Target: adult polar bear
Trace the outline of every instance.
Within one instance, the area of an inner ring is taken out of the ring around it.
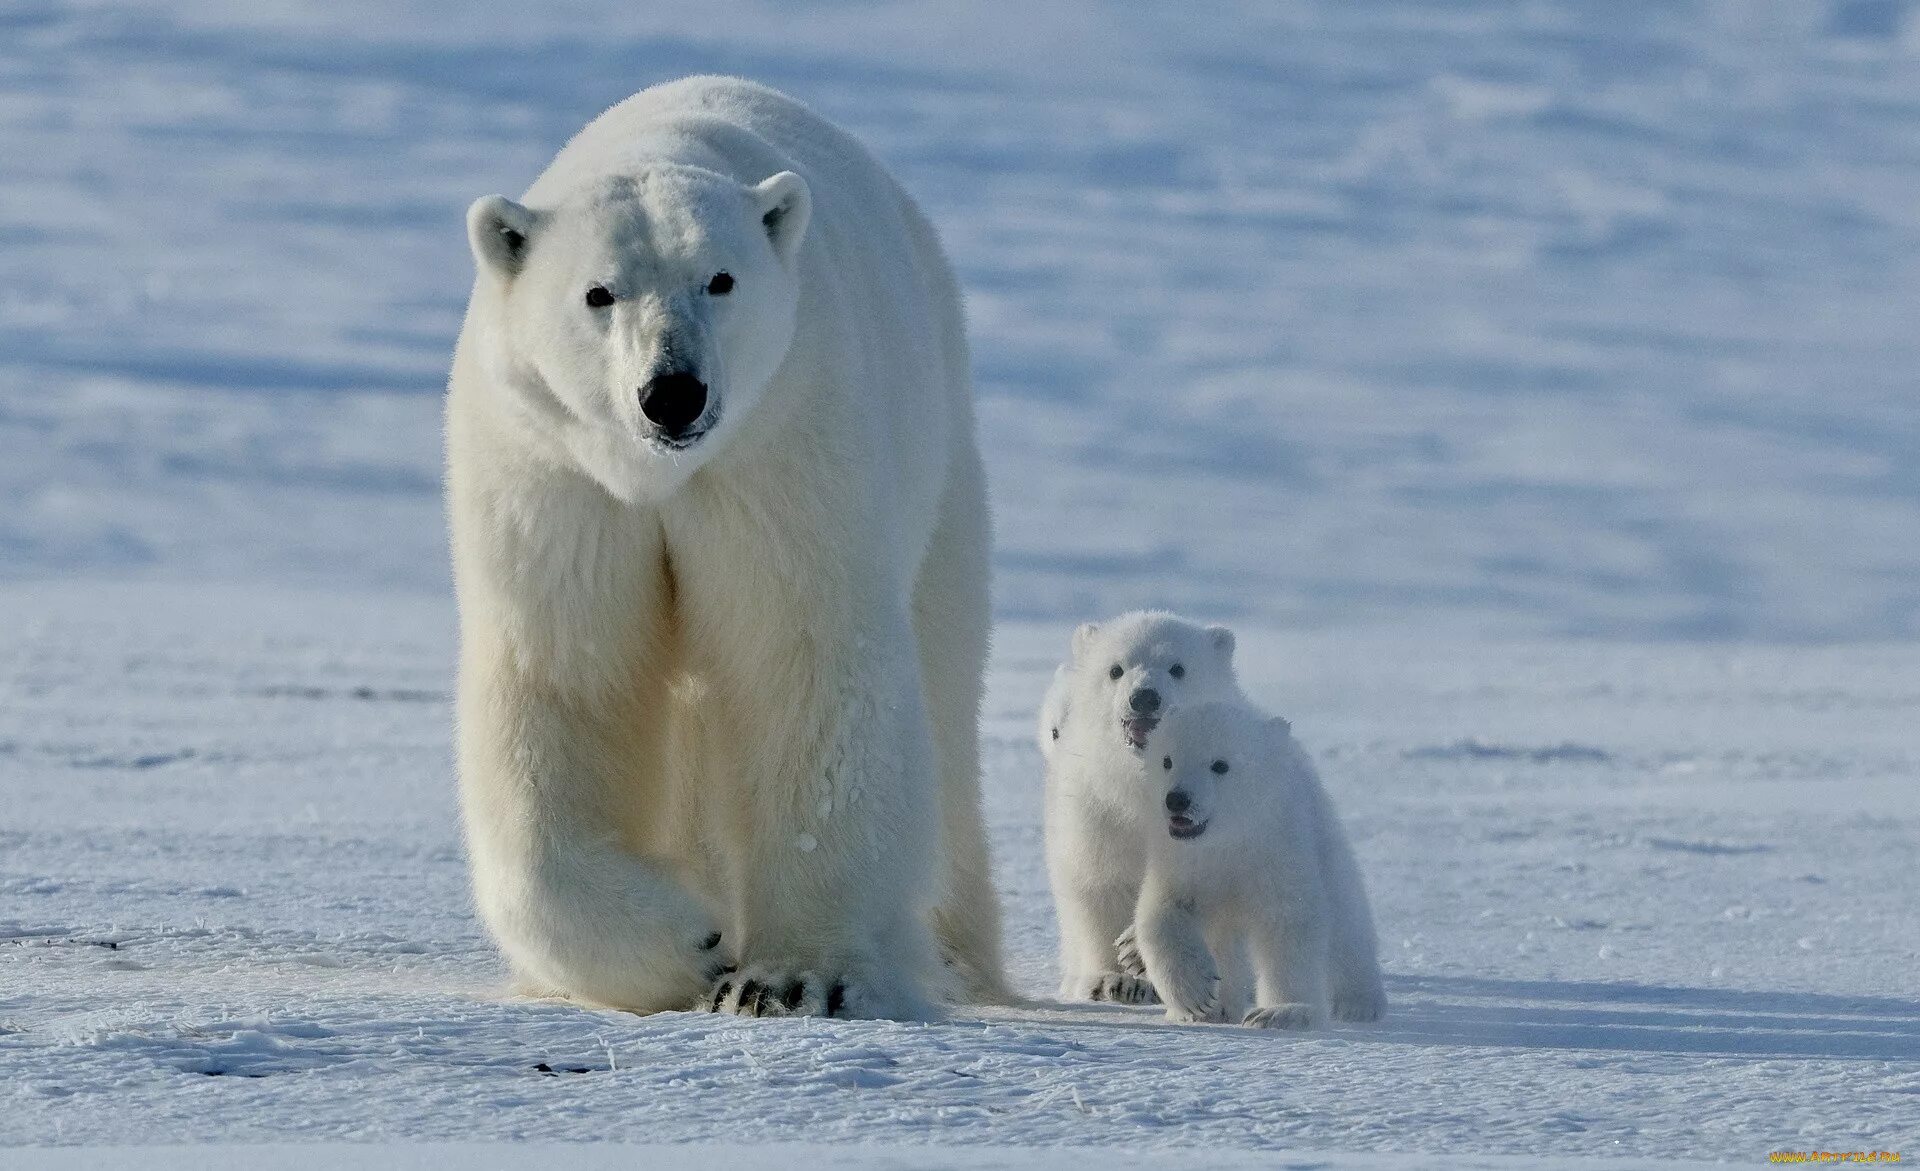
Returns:
[[[904,192],[856,140],[778,92],[737,79],[697,77],[645,90],[582,129],[518,203],[489,195],[468,212],[478,276],[453,362],[447,413],[450,515],[460,618],[459,773],[477,904],[524,986],[639,1012],[706,1005],[728,1012],[910,1017],[930,1012],[928,993],[1004,998],[998,916],[979,811],[977,724],[987,633],[988,525],[959,295],[933,231]]]

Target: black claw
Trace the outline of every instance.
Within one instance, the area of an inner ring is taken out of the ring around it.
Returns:
[[[732,982],[723,980],[713,990],[707,1010],[711,1012],[720,1012],[732,988]]]
[[[717,931],[710,934],[701,945],[701,950],[712,950],[718,946],[722,939],[722,934]]]
[[[762,1015],[762,1010],[765,987],[759,980],[748,979],[741,984],[739,992],[739,1007],[744,1014],[754,1016]]]
[[[1103,981],[1097,982],[1090,992],[1090,1000],[1095,1001],[1101,1001],[1107,999],[1107,981]]]
[[[825,1015],[830,1017],[839,1016],[845,1007],[846,990],[844,984],[836,982],[829,991],[826,1002]]]
[[[798,1009],[804,998],[805,992],[805,983],[800,980],[794,980],[788,986],[781,997],[784,1007],[790,1012]]]

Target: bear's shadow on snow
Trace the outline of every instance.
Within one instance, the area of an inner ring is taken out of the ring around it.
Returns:
[[[1533,981],[1490,978],[1388,975],[1390,1013],[1379,1024],[1337,1025],[1322,1031],[1272,1034],[1229,1026],[1168,1024],[1156,1008],[1095,1004],[1046,1004],[1055,1026],[1076,1029],[1207,1032],[1224,1037],[1311,1040],[1338,1039],[1349,1042],[1758,1058],[1920,1061],[1920,1003],[1889,998],[1573,981]]]
[[[1347,1031],[1345,1035],[1385,1042],[1733,1056],[1779,1059],[1806,1058],[1920,1061],[1920,1002],[1874,997],[1587,982],[1426,976],[1388,978],[1394,1006],[1381,1024]]]

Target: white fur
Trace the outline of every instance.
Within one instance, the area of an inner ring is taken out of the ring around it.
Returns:
[[[460,610],[459,771],[478,908],[525,987],[638,1011],[710,1006],[743,1013],[826,1010],[873,1016],[926,1015],[929,991],[1002,998],[998,916],[979,811],[977,719],[987,634],[988,523],[958,290],[931,229],[905,193],[852,138],[779,93],[736,79],[693,78],[643,91],[582,129],[519,201],[486,197],[468,215],[478,274],[454,361],[447,412],[450,515]],[[640,391],[664,368],[693,368],[709,387],[703,437],[679,449],[640,412]],[[615,299],[595,309],[583,297],[597,284]],[[736,282],[724,297],[708,291],[720,271]]]
[[[1289,1029],[1319,1027],[1329,1019],[1377,1020],[1386,1008],[1370,908],[1357,864],[1319,777],[1284,720],[1265,717],[1243,703],[1209,703],[1174,711],[1152,732],[1144,764],[1142,816],[1154,822],[1136,916],[1137,941],[1146,970],[1173,1021],[1217,1021],[1240,1015],[1248,1025]],[[1204,829],[1188,840],[1176,839],[1166,798],[1173,791],[1191,800],[1184,816]],[[1232,958],[1243,951],[1252,968],[1253,988],[1236,989]]]
[[[1047,763],[1045,814],[1046,855],[1061,937],[1061,997],[1142,1002],[1153,999],[1150,986],[1118,965],[1116,940],[1131,921],[1145,865],[1139,750],[1128,745],[1122,724],[1134,691],[1149,687],[1160,695],[1165,711],[1208,699],[1240,697],[1232,663],[1233,634],[1224,627],[1202,625],[1162,612],[1140,611],[1077,629],[1072,639],[1070,658],[1058,668],[1040,711],[1038,739]]]

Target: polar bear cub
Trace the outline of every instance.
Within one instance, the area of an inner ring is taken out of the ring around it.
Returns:
[[[1208,703],[1170,711],[1150,736],[1140,800],[1160,827],[1151,837],[1135,920],[1138,948],[1148,977],[1175,1021],[1223,1021],[1229,1005],[1242,1003],[1246,991],[1225,986],[1220,974],[1240,967],[1232,959],[1242,948],[1253,972],[1252,1007],[1242,1021],[1250,1026],[1299,1030],[1324,1025],[1329,1017],[1351,1021],[1377,1020],[1386,1010],[1374,929],[1363,880],[1328,796],[1285,719],[1266,717],[1244,703]]]
[[[1137,611],[1075,630],[1068,660],[1058,668],[1039,714],[1038,740],[1047,764],[1045,808],[1046,857],[1061,933],[1062,998],[1143,1003],[1153,1000],[1153,988],[1138,974],[1120,970],[1115,942],[1131,921],[1145,866],[1145,835],[1156,820],[1140,799],[1141,754],[1158,720],[1185,705],[1209,699],[1242,699],[1233,668],[1234,635],[1223,626],[1206,626],[1165,612]]]

